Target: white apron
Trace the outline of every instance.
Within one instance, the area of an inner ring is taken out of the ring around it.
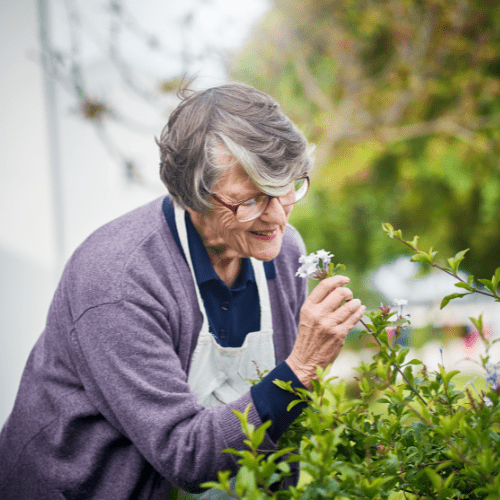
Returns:
[[[251,384],[244,379],[259,379],[258,371],[272,370],[276,365],[273,337],[270,300],[263,262],[252,258],[250,260],[254,271],[259,297],[261,318],[260,331],[248,333],[241,347],[236,348],[220,346],[209,331],[208,319],[197,284],[189,248],[185,219],[185,211],[174,204],[175,220],[180,241],[190,270],[193,277],[198,303],[203,316],[203,323],[192,359],[188,380],[190,387],[198,395],[198,402],[207,408],[216,404],[227,404],[237,399],[250,390]],[[194,499],[212,500],[233,498],[218,490],[212,489],[200,494],[192,494],[179,490],[177,494],[177,500]]]

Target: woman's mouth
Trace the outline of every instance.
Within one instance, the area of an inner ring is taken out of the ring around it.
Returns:
[[[268,241],[273,239],[277,234],[277,228],[272,230],[254,231],[250,231],[252,235],[258,239],[264,240]]]

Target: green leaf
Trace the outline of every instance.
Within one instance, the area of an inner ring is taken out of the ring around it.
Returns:
[[[415,262],[422,262],[426,263],[433,264],[432,259],[426,253],[422,252],[421,252],[411,257],[410,261]]]
[[[495,295],[496,293],[496,289],[493,284],[492,281],[485,279],[479,279],[477,280],[481,283],[490,291]]]
[[[253,444],[257,449],[264,439],[266,430],[271,424],[272,426],[272,421],[268,420],[257,429],[254,432],[252,440]]]
[[[464,258],[465,254],[470,250],[466,249],[457,253],[454,258],[452,258],[448,259],[448,262],[453,272],[456,274],[457,271],[460,264]]]
[[[285,382],[277,379],[273,380],[273,383],[280,388],[288,392],[295,393],[295,391],[292,387],[292,382],[290,381]]]
[[[297,450],[296,449],[291,447],[290,447],[286,448],[284,448],[279,450],[274,453],[273,453],[267,457],[267,460],[271,462],[275,462],[275,461],[288,453],[290,453]],[[289,461],[293,461],[295,460],[291,460]]]
[[[478,332],[482,332],[483,328],[482,321],[482,314],[476,319],[472,317],[469,317],[470,321],[474,324],[478,331]]]
[[[280,462],[277,466],[279,470],[280,470],[285,473],[290,473],[290,465],[286,462]]]
[[[429,261],[432,264],[434,264],[434,258],[437,254],[438,253],[437,251],[433,251],[433,248],[431,247],[428,253]]]
[[[406,363],[406,365],[421,365],[423,364],[422,361],[421,361],[417,359],[412,359],[412,360]]]
[[[275,473],[271,475],[266,482],[266,488],[268,488],[273,484],[280,480],[281,478],[279,474]],[[286,463],[285,465],[287,465]]]
[[[428,467],[424,469],[428,477],[431,481],[433,485],[436,490],[440,490],[442,486],[442,480],[437,473],[432,470],[432,469]]]
[[[298,404],[302,403],[303,402],[300,398],[289,403],[289,405],[287,407],[287,411],[289,411]]]
[[[470,291],[473,291],[473,288],[468,284],[463,282],[459,282],[454,284],[455,287],[462,288],[466,289]]]
[[[243,457],[245,456],[246,452],[235,450],[237,449],[230,448],[228,448],[221,451],[224,453],[228,453],[233,454],[238,456]]]
[[[500,267],[496,269],[496,270],[493,277],[492,278],[492,282],[495,289],[496,290],[500,281]]]
[[[370,385],[367,379],[365,378],[363,378],[359,383],[359,385],[360,389],[366,393],[369,393],[371,390]]]
[[[455,376],[459,374],[460,372],[459,370],[455,370],[445,374],[443,378],[446,386],[447,385],[448,385],[451,379]]]
[[[442,300],[440,307],[440,309],[443,309],[452,299],[464,297],[465,295],[469,295],[471,293],[458,294],[460,293],[456,293],[444,297]]]
[[[394,230],[393,226],[389,223],[385,222],[387,223],[382,223],[382,227],[385,232],[391,234],[393,234]]]

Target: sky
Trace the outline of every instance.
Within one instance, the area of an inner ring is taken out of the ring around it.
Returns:
[[[175,0],[157,1],[123,0],[115,3],[121,5],[120,15],[113,15],[109,9],[110,0],[52,0],[55,32],[53,40],[55,45],[66,46],[69,38],[68,19],[78,20],[83,28],[83,35],[79,41],[84,59],[88,61],[99,58],[107,49],[108,36],[110,28],[117,19],[123,20],[119,27],[115,22],[116,34],[126,60],[135,66],[155,74],[161,74],[174,76],[185,69],[178,55],[186,51],[194,55],[200,54],[208,46],[213,47],[212,56],[217,50],[234,51],[241,47],[250,34],[253,25],[269,8],[269,0],[236,1],[232,0],[184,0],[180,2]],[[218,68],[206,59],[201,63],[193,63],[189,69],[193,71],[200,71],[204,78],[221,78]],[[148,42],[151,37],[155,38],[157,49],[152,50]],[[68,10],[68,4],[73,8]]]

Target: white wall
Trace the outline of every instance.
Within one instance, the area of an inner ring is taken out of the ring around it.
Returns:
[[[45,115],[41,72],[39,66],[34,62],[35,52],[38,48],[35,3],[24,0],[16,1],[8,0],[0,2],[0,242],[0,426],[6,418],[12,406],[24,363],[33,344],[42,330],[51,294],[55,284],[54,265],[54,234],[51,216],[51,200]]]
[[[158,178],[158,151],[153,137],[159,134],[175,101],[164,102],[160,110],[146,106],[125,87],[97,45],[84,47],[83,56],[88,67],[89,88],[96,97],[103,97],[149,128],[149,134],[136,133],[112,123],[108,128],[122,152],[138,163],[146,183],[141,186],[127,179],[123,167],[97,138],[95,130],[77,115],[74,101],[68,92],[56,85],[56,114],[57,149],[61,166],[59,181],[62,187],[63,252],[59,255],[57,237],[53,180],[44,78],[39,61],[40,50],[39,37],[38,0],[0,0],[0,428],[12,409],[24,365],[31,349],[43,329],[49,305],[64,263],[83,239],[104,223],[164,193],[164,188]],[[241,4],[227,0],[215,0],[209,4],[198,2],[199,14],[195,19],[194,28],[199,37],[190,39],[191,49],[196,50],[208,41],[228,49],[242,43],[252,24],[267,8],[267,0]],[[143,25],[167,36],[166,44],[177,51],[181,47],[178,21],[183,15],[182,9],[189,8],[196,0],[180,4],[174,0],[127,0],[123,2]],[[123,37],[124,53],[129,55],[129,63],[140,63],[151,79],[156,74],[166,78],[177,76],[181,64],[174,59],[162,62],[132,46],[135,41]],[[62,0],[47,0],[50,8],[50,34],[55,45],[69,50],[67,19]],[[223,67],[201,61],[191,71],[200,75],[199,84],[204,87],[224,82]],[[103,18],[98,13],[104,3],[94,0],[77,0],[77,4],[88,21],[97,29],[103,28]]]
[[[37,58],[39,52],[37,11],[35,2],[9,0],[0,2],[0,65],[2,72],[0,79],[0,426],[5,421],[12,407],[24,364],[34,343],[43,329],[48,308],[62,265],[85,237],[104,223],[162,194],[164,190],[159,180],[152,181],[147,189],[128,181],[121,165],[112,158],[96,137],[95,131],[71,111],[72,99],[58,88],[57,95],[58,112],[57,121],[59,151],[62,169],[61,180],[63,190],[64,252],[59,263],[56,249],[53,194],[43,74]],[[139,152],[142,161],[157,170],[158,156],[152,133],[150,137],[126,137]],[[111,91],[119,85],[112,74],[97,67],[92,70],[101,74],[101,83]]]

